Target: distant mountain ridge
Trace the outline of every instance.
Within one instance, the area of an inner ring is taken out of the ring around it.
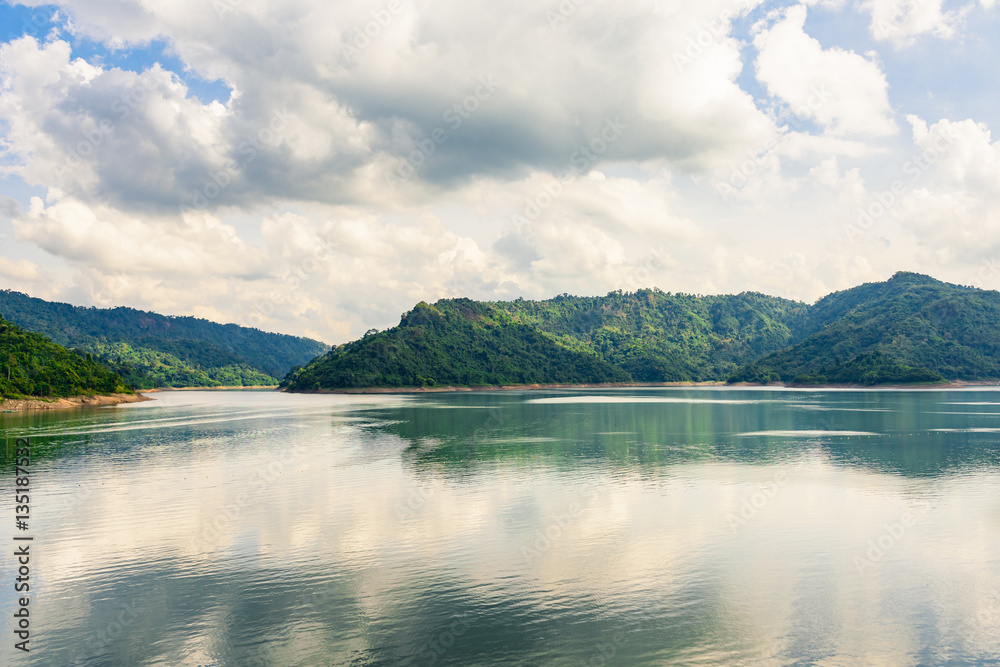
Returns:
[[[232,324],[220,324],[193,317],[174,317],[122,307],[109,309],[89,308],[47,301],[9,290],[0,291],[0,315],[25,329],[47,336],[60,345],[85,351],[124,378],[125,382],[138,388],[196,386],[234,386],[273,385],[292,368],[306,363],[330,347],[312,339],[265,332]]]
[[[987,380],[1000,378],[1000,293],[948,284],[920,274],[900,272],[884,283],[870,283],[828,295],[812,305],[756,293],[715,296],[672,294],[653,289],[595,297],[560,296],[546,301],[482,302],[447,298],[432,305],[422,302],[403,316],[398,326],[337,347],[287,376],[281,386],[291,391],[377,387],[405,387],[449,384],[473,386],[542,383],[717,381],[766,383],[835,384],[935,383],[945,380]]]

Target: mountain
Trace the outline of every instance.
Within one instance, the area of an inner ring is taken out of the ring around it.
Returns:
[[[91,358],[90,354],[82,355],[66,349],[39,334],[26,331],[0,317],[0,395],[4,398],[18,398],[26,396],[62,397],[93,394],[134,393],[124,383],[122,378]]]
[[[613,292],[604,297],[574,297],[565,295],[541,302],[519,300],[491,304],[496,308],[509,312],[516,321],[535,327],[567,347],[587,352],[626,370],[634,380],[642,382],[701,381],[724,379],[740,366],[768,353],[784,347],[801,335],[808,310],[807,304],[751,292],[736,295],[704,296],[665,293],[657,289],[645,289],[632,293]]]
[[[440,385],[691,381],[774,382],[809,384],[897,384],[1000,379],[1000,293],[948,284],[920,274],[900,272],[888,280],[830,294],[812,305],[754,293],[723,296],[672,294],[655,289],[596,297],[561,296],[545,301],[477,302],[466,299],[441,300],[431,306],[423,302],[402,317],[400,325],[339,347],[288,375],[282,385],[293,392],[354,387],[394,387]]]
[[[289,375],[283,384],[290,391],[312,391],[322,389],[451,385],[498,385],[544,383],[606,383],[628,381],[628,373],[588,353],[566,348],[534,327],[517,322],[506,312],[491,305],[464,299],[438,301],[434,306],[422,302],[403,316],[399,326],[384,332],[369,334],[357,341],[339,347]]]
[[[34,298],[17,292],[0,290],[0,314],[8,320],[28,330],[47,336],[60,345],[84,350],[122,376],[127,383],[138,388],[193,386],[236,386],[273,385],[294,366],[303,364],[330,348],[319,341],[287,335],[267,333],[233,324],[223,325],[192,317],[173,317],[121,307],[110,309],[86,308]]]
[[[1000,293],[945,283],[920,274],[899,272],[886,282],[870,283],[828,295],[809,308],[803,329],[804,337],[787,348],[765,356],[743,367],[730,378],[735,381],[770,381],[820,383],[834,376],[845,379],[828,381],[868,384],[861,376],[845,370],[855,363],[855,371],[862,372],[856,362],[874,353],[909,368],[920,377],[975,381],[1000,378]]]
[[[432,306],[422,302],[403,316],[399,326],[339,347],[286,378],[283,386],[293,391],[355,387],[391,387],[447,385],[491,385],[545,383],[606,383],[636,381],[710,380],[723,378],[749,360],[787,345],[804,319],[807,307],[803,304],[753,293],[720,297],[665,294],[657,290],[641,290],[636,293],[613,292],[605,297],[573,297],[565,295],[543,302],[524,301],[483,303],[464,299],[441,300]]]

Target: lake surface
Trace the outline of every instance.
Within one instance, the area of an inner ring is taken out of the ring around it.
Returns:
[[[748,665],[1000,665],[1000,391],[819,391],[630,389],[359,396],[311,396],[258,392],[165,392],[154,402],[75,412],[0,415],[7,446],[2,463],[0,541],[14,545],[13,438],[30,436],[33,448],[31,654],[13,651],[14,557],[4,548],[1,592],[3,665]]]

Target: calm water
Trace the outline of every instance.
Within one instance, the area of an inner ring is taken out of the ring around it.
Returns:
[[[32,438],[32,653],[13,651],[14,558],[4,546],[0,600],[3,665],[690,665],[1000,665],[1000,391],[902,392],[723,390],[583,390],[390,396],[291,396],[267,392],[181,392],[156,394],[156,402],[79,412],[0,416],[7,444],[0,482],[0,541],[14,544],[12,438]]]

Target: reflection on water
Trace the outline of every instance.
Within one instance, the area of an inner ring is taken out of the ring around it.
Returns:
[[[985,391],[584,390],[364,396],[291,396],[266,392],[181,392],[157,394],[157,402],[78,412],[0,416],[7,442],[0,493],[11,498],[13,437],[31,436],[33,448],[33,652],[11,657],[10,664],[64,665],[605,664],[987,664],[1000,662],[1000,498],[999,393]],[[0,596],[3,618],[11,619],[13,595]],[[12,526],[1,521],[0,538],[10,545]],[[14,576],[10,557],[2,562],[4,580]]]

